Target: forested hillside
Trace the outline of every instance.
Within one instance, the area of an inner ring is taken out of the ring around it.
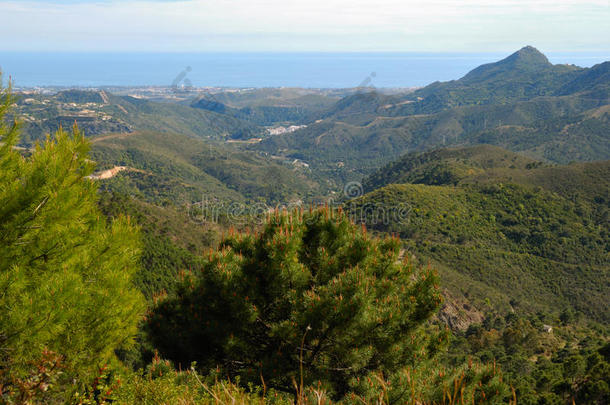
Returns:
[[[338,166],[344,168],[339,175],[352,179],[365,174],[409,151],[421,151],[438,146],[492,144],[529,155],[540,160],[562,163],[608,159],[610,155],[610,145],[608,139],[608,74],[609,64],[605,63],[586,69],[549,63],[546,57],[533,48],[527,47],[501,61],[477,68],[459,80],[433,84],[409,94],[390,96],[374,93],[356,94],[339,101],[322,120],[291,134],[264,140],[257,148],[273,153],[303,159],[316,167],[327,171]]]
[[[546,311],[559,311],[566,305],[575,305],[590,317],[607,322],[608,312],[600,297],[594,298],[596,288],[603,295],[608,284],[609,232],[610,165],[608,161],[561,166],[544,164],[493,146],[478,146],[469,148],[446,149],[410,154],[378,171],[364,182],[365,190],[372,190],[361,198],[349,201],[348,207],[370,206],[374,216],[374,207],[392,206],[401,203],[409,205],[409,217],[403,222],[369,223],[375,229],[397,233],[428,257],[433,257],[447,265],[486,283],[488,287],[517,300],[516,294],[523,294],[521,298],[536,297],[526,307],[534,310],[537,304],[547,305]],[[524,285],[538,277],[537,284],[549,289],[547,298],[541,299],[542,290],[531,296],[534,285]],[[509,284],[525,282],[521,288],[508,289]],[[585,288],[578,279],[593,283]],[[502,272],[483,270],[502,268]],[[537,277],[534,269],[541,271]],[[581,292],[569,290],[581,288]]]
[[[268,126],[280,123],[301,124],[306,124],[320,118],[340,97],[334,92],[326,91],[322,93],[304,89],[297,89],[283,88],[281,89],[262,89],[255,91],[233,92],[224,92],[203,96],[196,99],[191,103],[193,107],[224,114],[250,122],[257,125]]]
[[[386,185],[407,183],[433,185],[449,185],[514,183],[531,186],[539,186],[570,199],[578,197],[591,201],[603,203],[608,201],[608,178],[610,174],[610,160],[562,165],[547,163],[491,145],[479,145],[472,147],[435,149],[430,151],[410,153],[383,167],[365,179],[363,183],[365,191],[371,191]]]
[[[92,158],[99,163],[98,168],[101,172],[116,166],[129,168],[102,183],[105,187],[141,197],[155,203],[169,201],[178,205],[199,202],[205,199],[228,203],[249,200],[261,201],[271,205],[298,199],[320,192],[320,185],[309,177],[305,168],[247,151],[243,151],[225,143],[204,141],[173,133],[144,131],[139,132],[101,136],[92,140]]]
[[[548,375],[565,361],[584,361],[583,353],[590,353],[586,339],[606,338],[609,315],[606,296],[610,285],[610,220],[610,165],[609,161],[573,164],[565,166],[546,164],[497,147],[482,145],[477,147],[444,149],[408,154],[365,179],[364,188],[368,193],[347,203],[345,207],[355,220],[363,222],[372,230],[400,235],[406,252],[437,267],[450,304],[439,315],[458,332],[451,353],[461,359],[467,351],[483,360],[493,358],[500,361],[524,402],[543,400],[559,401],[553,396],[570,390],[556,378]],[[392,207],[401,207],[406,213],[397,220]],[[553,383],[540,385],[543,378],[550,378]],[[510,335],[515,333],[523,334],[517,340]],[[584,366],[577,372],[589,373]],[[553,335],[544,331],[554,327]],[[527,375],[533,372],[536,377],[532,380]]]

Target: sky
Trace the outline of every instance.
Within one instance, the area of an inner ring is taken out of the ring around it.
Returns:
[[[610,52],[610,0],[309,0],[305,1],[283,0],[50,0],[46,1],[16,0],[0,1],[0,51],[137,51],[188,52],[223,51],[284,52],[288,51],[357,52],[383,51],[394,52],[504,52],[513,51],[525,45],[532,45],[547,52]]]

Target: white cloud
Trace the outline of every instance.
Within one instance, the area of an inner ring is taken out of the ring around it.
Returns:
[[[284,0],[237,0],[147,1],[143,0],[82,2],[30,1],[0,1],[0,14],[3,22],[0,28],[0,49],[101,50],[345,50],[445,50],[508,50],[529,43],[552,50],[597,49],[609,50],[610,6],[608,0],[378,0],[318,0],[306,1]]]

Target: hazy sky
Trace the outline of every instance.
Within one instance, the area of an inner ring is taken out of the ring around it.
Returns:
[[[280,0],[100,0],[0,1],[0,50],[105,51],[417,51],[473,51],[512,51],[528,44],[533,45],[544,51],[591,51],[606,52],[610,50],[610,0],[310,0],[306,1]]]

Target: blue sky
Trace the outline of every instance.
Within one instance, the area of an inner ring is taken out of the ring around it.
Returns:
[[[35,1],[26,0],[0,1],[0,51],[176,51],[187,52],[210,51],[323,51],[508,52],[530,44],[546,52],[610,52],[610,0],[320,0],[299,1],[287,0],[103,0],[96,1],[66,0]]]

